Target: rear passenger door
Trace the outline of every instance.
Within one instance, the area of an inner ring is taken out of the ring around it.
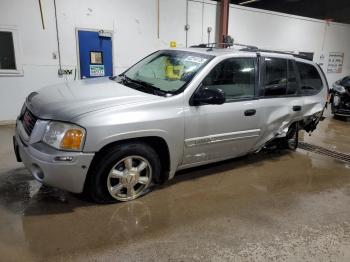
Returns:
[[[293,122],[301,118],[303,107],[303,102],[298,93],[298,79],[294,60],[278,57],[261,57],[261,67],[260,100],[260,109],[262,112],[261,123],[261,138],[257,145],[258,147],[264,144],[271,139],[283,133],[288,126]]]

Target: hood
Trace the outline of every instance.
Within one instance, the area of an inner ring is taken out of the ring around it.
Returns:
[[[337,81],[341,83],[340,84],[346,88],[349,88],[350,90],[350,76],[346,76],[348,77],[345,77],[341,80]]]
[[[63,84],[56,85],[43,88],[36,92],[34,92],[28,96],[26,103],[30,110],[38,117],[44,119],[51,119],[65,121],[69,121],[77,116],[98,110],[104,109],[117,106],[129,106],[135,104],[153,101],[162,99],[163,97],[157,96],[139,91],[120,84],[108,78],[97,78],[93,79],[81,80]]]

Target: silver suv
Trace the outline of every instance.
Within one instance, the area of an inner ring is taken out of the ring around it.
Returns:
[[[172,178],[178,170],[236,157],[260,150],[273,144],[296,147],[298,130],[305,129],[308,133],[315,129],[325,107],[328,91],[327,81],[322,71],[316,64],[292,55],[246,48],[244,51],[236,49],[191,48],[183,49],[160,50],[148,56],[118,76],[77,81],[44,88],[29,95],[17,120],[14,144],[17,160],[23,162],[37,180],[45,184],[76,193],[87,192],[95,202],[129,201],[149,192],[150,186]]]

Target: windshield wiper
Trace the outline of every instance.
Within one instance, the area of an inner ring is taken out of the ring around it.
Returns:
[[[170,93],[164,91],[159,88],[155,87],[153,84],[140,80],[131,79],[124,74],[125,75],[121,75],[123,82],[136,84],[139,88],[137,89],[141,89],[145,92],[161,96],[164,96]]]
[[[145,88],[157,95],[163,95],[163,96],[167,94],[169,92],[164,91],[159,88],[154,86],[154,85],[144,81],[138,80],[134,80],[136,81]]]
[[[122,75],[113,75],[115,76],[110,76],[109,79],[118,83],[125,81],[124,80],[124,76]]]

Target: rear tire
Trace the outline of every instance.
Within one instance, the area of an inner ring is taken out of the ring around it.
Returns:
[[[152,182],[160,177],[161,167],[159,157],[153,148],[146,144],[142,143],[128,143],[115,146],[110,148],[96,156],[88,175],[85,187],[86,192],[91,197],[94,202],[101,203],[111,203],[121,201],[129,201],[137,198],[149,192]]]
[[[284,146],[283,147],[294,151],[298,148],[299,140],[299,124],[297,123],[293,123],[289,128],[285,138],[284,137],[283,142]]]

